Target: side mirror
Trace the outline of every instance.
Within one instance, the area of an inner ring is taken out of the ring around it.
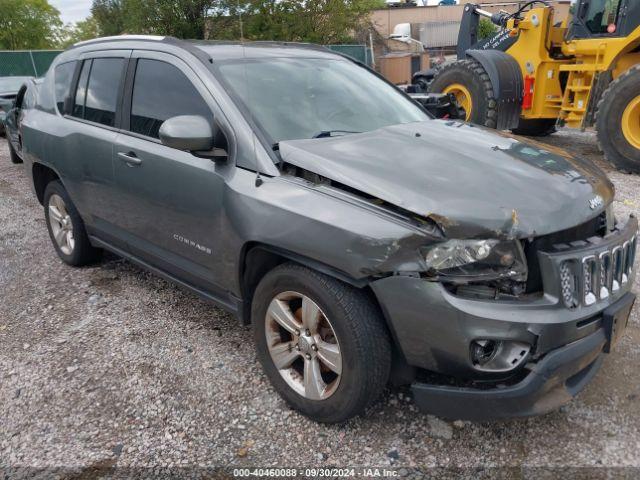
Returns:
[[[1,125],[5,124],[6,118],[6,113],[2,110],[0,110],[0,125]]]
[[[159,130],[159,137],[163,145],[173,148],[193,152],[202,152],[209,151],[213,148],[214,138],[214,133],[210,124],[204,117],[191,115],[184,115],[170,118],[163,122]]]

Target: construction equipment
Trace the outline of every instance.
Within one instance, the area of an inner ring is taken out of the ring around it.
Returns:
[[[465,112],[467,121],[524,135],[541,136],[554,132],[557,126],[583,129],[595,126],[600,147],[609,161],[622,171],[640,173],[640,0],[577,0],[574,5],[575,13],[564,19],[554,18],[554,8],[542,0],[524,3],[515,13],[490,13],[473,4],[465,4],[458,44],[458,61],[440,68],[429,88],[431,92],[453,93]],[[495,36],[483,41],[477,40],[480,17],[485,17],[502,28]]]

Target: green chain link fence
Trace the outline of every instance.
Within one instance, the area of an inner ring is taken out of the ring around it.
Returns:
[[[49,67],[58,54],[60,54],[62,50],[39,50],[37,51],[0,51],[0,77],[5,76],[34,76],[39,77],[45,75]]]
[[[340,45],[326,45],[326,47],[330,49],[339,53],[345,54],[369,66],[372,66],[371,52],[369,48],[365,45],[349,45],[344,44]]]

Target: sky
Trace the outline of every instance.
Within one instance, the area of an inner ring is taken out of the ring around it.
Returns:
[[[62,20],[65,23],[76,22],[84,19],[89,15],[92,2],[91,0],[49,0],[49,3],[60,11]]]

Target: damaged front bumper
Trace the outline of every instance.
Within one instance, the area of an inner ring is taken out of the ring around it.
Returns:
[[[531,299],[501,300],[471,298],[455,295],[442,284],[415,277],[398,275],[375,281],[372,286],[390,326],[391,331],[406,363],[423,371],[441,374],[452,381],[433,383],[414,383],[413,388],[417,405],[429,412],[450,418],[460,418],[476,420],[538,414],[554,409],[568,401],[583,388],[595,374],[601,362],[601,353],[609,349],[608,336],[612,335],[611,312],[623,311],[615,319],[624,323],[635,298],[630,292],[634,274],[632,263],[634,259],[638,224],[632,216],[628,222],[606,237],[565,245],[551,252],[538,252],[543,277],[544,293]],[[489,340],[507,345],[526,345],[512,371],[488,372],[479,367],[472,354],[473,345],[479,341]],[[623,328],[619,325],[613,333],[618,337]],[[567,294],[568,274],[572,290]],[[629,268],[625,268],[625,258],[630,262]]]
[[[571,344],[553,351],[532,366],[529,374],[517,384],[501,388],[484,389],[472,388],[461,388],[415,383],[412,387],[415,403],[421,410],[444,418],[482,421],[542,414],[556,409],[569,401],[583,389],[596,374],[602,363],[602,351],[606,341],[605,332],[601,329],[594,333]]]

